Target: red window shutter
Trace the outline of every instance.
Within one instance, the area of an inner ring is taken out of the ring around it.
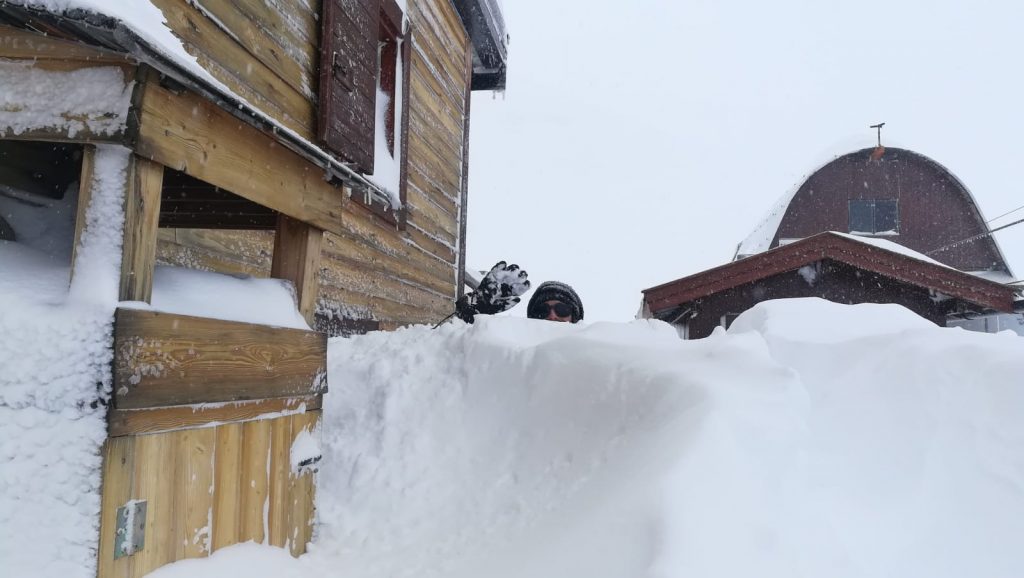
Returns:
[[[372,173],[374,162],[375,113],[379,9],[378,0],[324,0],[320,64],[319,119],[319,136],[326,147],[344,161],[352,163],[359,172]]]

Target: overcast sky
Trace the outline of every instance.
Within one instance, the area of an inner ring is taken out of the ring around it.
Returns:
[[[503,8],[511,39],[506,93],[475,93],[472,104],[468,229],[468,266],[482,269],[503,258],[521,264],[535,284],[554,278],[572,284],[583,297],[587,321],[632,319],[637,310],[643,289],[725,263],[778,197],[800,183],[805,176],[835,156],[874,144],[875,135],[868,125],[884,121],[883,144],[912,149],[945,165],[969,187],[987,219],[1024,205],[1024,186],[1018,179],[1024,129],[1024,90],[1019,59],[1024,52],[1024,5],[1016,2],[872,0],[854,2],[779,0],[770,3],[714,1],[511,0]],[[1024,275],[1024,223],[995,235],[1018,279]],[[1024,217],[1024,210],[994,222],[993,226]],[[522,305],[511,314],[525,316]]]

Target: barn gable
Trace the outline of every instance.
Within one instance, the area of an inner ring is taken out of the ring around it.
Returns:
[[[840,156],[812,173],[797,189],[783,196],[758,228],[738,248],[737,259],[826,231],[843,231],[869,237],[885,238],[963,271],[983,273],[990,277],[1012,278],[1012,274],[1000,249],[989,231],[978,205],[968,189],[953,173],[937,162],[923,155],[906,149],[878,147],[864,149]]]

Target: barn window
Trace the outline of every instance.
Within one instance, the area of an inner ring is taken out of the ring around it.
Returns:
[[[404,133],[408,128],[403,100],[408,92],[408,33],[403,34],[404,15],[395,0],[325,0],[324,7],[320,84],[320,136],[327,148],[389,193],[390,203],[361,195],[352,197],[388,220],[399,224],[402,215],[397,209],[404,205]]]
[[[857,234],[894,235],[899,234],[899,225],[898,204],[897,200],[849,200],[849,232]]]
[[[720,317],[720,326],[726,329],[729,329],[734,321],[739,317],[739,313],[727,312]]]

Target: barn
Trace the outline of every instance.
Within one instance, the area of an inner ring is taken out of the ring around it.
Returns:
[[[899,303],[940,325],[961,325],[972,328],[981,320],[992,320],[984,327],[1009,328],[1024,334],[1024,324],[1014,311],[1019,289],[1009,284],[1015,279],[975,200],[964,184],[941,164],[915,151],[878,146],[840,155],[811,174],[796,189],[782,196],[749,236],[738,245],[732,263],[646,289],[640,315],[664,319],[676,324],[687,337],[706,337],[716,326],[727,326],[738,314],[765,299],[814,296],[845,303]]]

